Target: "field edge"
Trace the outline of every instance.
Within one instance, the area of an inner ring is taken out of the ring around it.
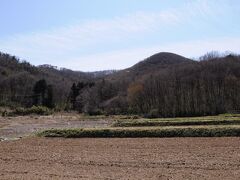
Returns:
[[[54,129],[44,130],[36,133],[37,136],[42,137],[53,137],[76,138],[80,138],[84,137],[93,138],[112,138],[116,137],[123,138],[131,137],[129,138],[150,137],[240,137],[240,126],[210,126],[206,127],[202,126],[195,126],[191,127],[169,127],[165,128],[161,127],[149,127],[127,128],[93,128],[71,129]]]

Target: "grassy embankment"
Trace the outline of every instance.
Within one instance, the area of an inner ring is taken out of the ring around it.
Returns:
[[[171,118],[149,119],[124,119],[116,120],[112,125],[112,127],[104,128],[95,128],[73,129],[53,129],[42,131],[37,133],[38,136],[45,137],[61,137],[70,138],[93,137],[156,137],[219,137],[240,136],[240,115],[221,115],[217,116],[198,117],[190,118]]]
[[[222,114],[224,115],[214,116],[196,117],[176,118],[167,118],[147,119],[123,119],[117,120],[113,123],[112,127],[136,127],[155,126],[184,126],[203,125],[240,125],[240,114],[230,115],[232,114]]]
[[[185,127],[187,126],[179,127],[138,127],[130,128],[132,127],[122,128],[96,128],[74,129],[56,129],[46,130],[38,133],[37,135],[43,137],[61,137],[70,138],[93,137],[122,137],[120,138],[127,137],[221,137],[226,136],[224,137],[235,136],[240,136],[240,126],[235,125],[233,126],[195,126]]]

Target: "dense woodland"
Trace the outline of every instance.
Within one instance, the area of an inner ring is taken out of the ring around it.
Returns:
[[[80,72],[76,72],[66,69],[59,69],[50,65],[34,66],[11,55],[0,53],[0,106],[19,107],[28,107],[42,105],[57,110],[64,110],[68,111],[73,110],[83,113],[94,114],[136,114],[151,117],[167,117],[190,116],[213,115],[238,110],[240,110],[240,56],[236,55],[231,55],[221,56],[215,53],[211,53],[201,57],[199,61],[194,61],[172,53],[158,53],[127,69],[119,71],[107,71],[88,73]]]

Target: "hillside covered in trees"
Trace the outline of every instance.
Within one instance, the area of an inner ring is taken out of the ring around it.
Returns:
[[[14,107],[19,106],[30,107],[33,105],[41,105],[56,109],[67,110],[75,110],[82,113],[95,114],[137,114],[152,117],[166,117],[189,116],[212,115],[236,110],[240,110],[240,57],[236,55],[219,56],[209,54],[200,58],[200,61],[196,61],[171,53],[159,53],[152,56],[127,69],[116,71],[106,71],[89,73],[77,72],[65,69],[60,69],[48,65],[44,65],[36,67],[26,62],[19,61],[16,57],[1,53],[0,56],[0,105]]]
[[[38,101],[41,103],[38,99],[42,98],[46,98],[47,94],[52,92],[52,103],[55,107],[64,108],[68,102],[68,98],[72,84],[75,82],[83,81],[90,81],[97,78],[102,77],[109,73],[109,71],[96,72],[90,73],[78,72],[63,68],[58,69],[57,67],[49,65],[34,66],[29,63],[25,61],[20,61],[17,57],[9,55],[10,54],[0,53],[0,106],[10,106],[14,107],[19,106],[31,106]],[[40,94],[42,90],[43,94]],[[40,83],[40,89],[39,88]]]

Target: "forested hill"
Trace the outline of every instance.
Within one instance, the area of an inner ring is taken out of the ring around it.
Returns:
[[[25,61],[20,61],[17,57],[4,53],[0,53],[0,105],[10,105],[14,106],[19,105],[31,105],[32,102],[31,97],[33,94],[33,88],[35,83],[41,79],[45,79],[47,84],[52,86],[54,93],[54,102],[57,104],[65,104],[67,100],[67,96],[69,95],[71,87],[74,82],[84,81],[93,81],[93,79],[100,77],[104,77],[104,73],[108,72],[99,72],[89,73],[73,71],[68,69],[62,68],[58,68],[54,66],[48,65],[34,66],[29,63]]]
[[[19,61],[16,57],[6,54],[0,53],[0,105],[21,106],[44,105],[51,107],[57,107],[63,109],[70,109],[91,114],[125,114],[129,113],[138,114],[149,116],[162,117],[206,115],[217,114],[240,109],[240,57],[236,55],[220,56],[204,56],[200,61],[196,61],[171,53],[164,52],[156,54],[144,60],[129,68],[119,71],[107,71],[88,73],[72,71],[67,69],[59,69],[50,65],[34,66],[26,62]]]
[[[158,53],[129,68],[110,75],[86,92],[84,92],[78,96],[78,104],[79,111],[88,112],[102,112],[110,114],[127,113],[131,113],[145,115],[149,117],[165,117],[188,116],[211,115],[228,112],[236,110],[240,110],[240,57],[236,55],[221,56],[208,54],[202,57],[200,61],[194,61],[172,53]],[[83,98],[87,94],[90,98]],[[84,102],[88,102],[86,105]]]
[[[175,67],[181,64],[196,63],[196,61],[191,60],[179,55],[167,52],[162,52],[153,55],[149,57],[129,68],[122,70],[110,75],[106,79],[110,80],[125,81],[132,81],[140,78],[145,77],[150,74],[152,74],[151,75],[160,71],[164,71],[164,69],[171,68]]]

